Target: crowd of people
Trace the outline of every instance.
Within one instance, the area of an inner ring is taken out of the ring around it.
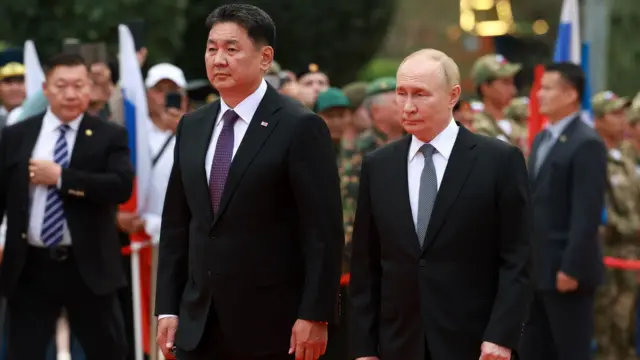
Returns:
[[[275,26],[267,14],[254,6],[228,5],[216,9],[207,20],[209,35],[204,54],[208,81],[188,81],[177,64],[152,64],[144,76],[149,118],[148,141],[153,164],[147,204],[135,213],[120,206],[134,194],[134,177],[117,62],[87,62],[77,53],[63,52],[46,62],[44,88],[27,98],[21,54],[9,50],[0,55],[0,216],[4,216],[0,291],[4,299],[3,359],[85,359],[135,359],[130,261],[120,251],[135,233],[161,240],[153,271],[159,346],[164,356],[182,359],[393,359],[574,360],[578,359],[637,360],[635,345],[638,277],[635,271],[603,267],[603,256],[640,261],[640,102],[604,90],[591,97],[593,121],[583,119],[581,108],[585,78],[579,66],[567,63],[548,64],[536,97],[549,124],[532,139],[528,127],[529,97],[519,97],[514,78],[523,68],[498,54],[483,55],[468,74],[460,74],[454,59],[434,49],[421,50],[406,57],[396,75],[335,87],[320,64],[311,63],[297,71],[283,69],[274,59]],[[463,96],[459,78],[469,75],[475,87]],[[136,43],[139,66],[146,67],[147,49]]]

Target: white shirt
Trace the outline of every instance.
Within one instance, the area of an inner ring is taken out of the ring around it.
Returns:
[[[41,185],[30,185],[30,205],[28,235],[28,243],[33,246],[41,247],[45,246],[41,240],[41,235],[46,204],[47,192],[47,186]],[[54,149],[55,145],[60,133],[59,128],[63,123],[47,108],[38,137],[31,155],[32,159],[53,161]],[[65,134],[70,160],[72,155],[78,129],[82,120],[82,114],[68,124],[70,128]],[[63,239],[59,245],[71,245],[71,236],[66,222],[65,221]],[[59,179],[58,184],[58,188],[60,188],[61,182]]]
[[[410,203],[414,225],[417,226],[418,210],[420,186],[420,180],[424,165],[424,155],[418,150],[426,143],[413,136],[409,150],[408,157],[408,184]],[[452,120],[449,125],[429,143],[436,149],[432,157],[436,173],[438,190],[440,189],[442,180],[454,145],[459,131],[458,125]]]
[[[234,123],[234,145],[232,157],[234,157],[259,105],[267,91],[267,85],[264,78],[256,91],[247,97],[233,109],[239,115],[239,120]],[[227,110],[231,109],[225,102],[222,97],[220,100],[220,110],[218,114],[209,146],[205,159],[206,180],[208,184],[211,171],[212,163],[215,153],[216,144],[223,127],[222,117]],[[157,320],[168,317],[177,315],[159,315]]]
[[[175,143],[175,137],[171,131],[163,130],[152,123],[150,127],[149,136],[149,144],[152,157],[155,158],[167,140],[171,138],[168,144],[152,169],[151,182],[148,192],[147,203],[141,216],[145,223],[145,232],[157,241],[160,232],[163,206],[166,192],[173,163],[173,158]]]
[[[233,109],[239,117],[239,120],[234,123],[234,145],[232,155],[232,160],[237,151],[252,119],[267,90],[267,85],[265,80],[263,79],[257,90],[246,98]],[[220,104],[220,110],[218,114],[209,146],[205,159],[206,179],[207,183],[209,182],[210,174],[216,146],[218,139],[223,127],[222,117],[227,110],[231,109],[221,97]]]

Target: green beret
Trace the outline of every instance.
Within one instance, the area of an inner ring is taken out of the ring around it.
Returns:
[[[317,114],[325,110],[332,108],[350,108],[351,104],[346,96],[342,90],[335,88],[330,88],[325,91],[320,93],[317,98],[315,103],[314,110]]]
[[[369,96],[380,94],[380,93],[395,92],[396,86],[396,79],[393,77],[382,77],[384,78],[379,78],[370,83],[366,91],[366,95]]]

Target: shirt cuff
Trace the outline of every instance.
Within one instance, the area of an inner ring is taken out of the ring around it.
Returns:
[[[60,176],[57,181],[57,185],[56,183],[57,189],[61,189],[62,185],[62,176]]]
[[[172,317],[176,318],[179,316],[175,315],[170,315],[162,314],[164,315],[160,315],[156,318],[159,320],[163,319],[164,318],[168,318]]]

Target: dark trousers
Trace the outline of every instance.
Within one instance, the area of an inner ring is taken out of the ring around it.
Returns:
[[[524,360],[589,360],[593,358],[593,353],[591,344],[594,331],[594,292],[590,291],[561,294],[553,291],[546,292],[536,292],[531,307],[529,317],[525,325],[520,350],[520,357]]]
[[[66,309],[71,330],[81,344],[87,358],[94,360],[123,360],[126,346],[126,340],[123,335],[124,329],[120,304],[115,294],[95,295],[87,286],[78,271],[74,257],[70,249],[63,249],[54,256],[49,249],[30,248],[27,260],[17,287],[7,304],[7,330],[8,360],[44,360],[54,331],[56,322],[61,312],[62,308]]]

